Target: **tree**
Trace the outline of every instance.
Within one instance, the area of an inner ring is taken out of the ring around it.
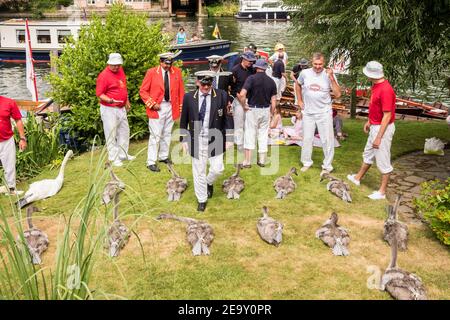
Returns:
[[[14,12],[32,12],[34,16],[41,17],[44,11],[50,9],[56,8],[58,6],[68,6],[72,4],[74,0],[0,0],[0,10],[8,10]]]
[[[113,6],[103,21],[98,17],[93,17],[89,24],[81,28],[78,39],[70,38],[65,46],[62,54],[56,61],[58,74],[51,74],[49,79],[52,88],[50,94],[58,104],[72,107],[65,126],[91,140],[97,133],[103,139],[103,128],[99,110],[99,103],[95,92],[97,75],[106,67],[106,62],[110,53],[117,52],[122,55],[124,62],[123,67],[127,77],[127,85],[131,107],[128,117],[131,133],[137,138],[141,137],[147,133],[147,119],[144,105],[140,102],[139,89],[147,69],[158,64],[159,60],[157,55],[167,48],[169,41],[161,32],[161,24],[147,25],[147,19],[145,15],[126,12],[124,6],[119,3]]]
[[[450,64],[449,59],[450,43],[449,39],[450,29],[450,0],[444,0],[305,0],[285,0],[287,4],[298,6],[300,10],[293,22],[299,33],[304,35],[304,40],[311,44],[311,51],[318,50],[329,53],[336,49],[341,54],[348,54],[351,59],[351,69],[353,88],[357,83],[361,69],[369,60],[376,60],[383,64],[388,79],[398,88],[415,90],[417,86],[426,86],[426,82],[432,80],[443,77],[444,72],[448,70]]]

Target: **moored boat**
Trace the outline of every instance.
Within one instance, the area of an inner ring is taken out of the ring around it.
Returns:
[[[207,61],[206,57],[213,55],[218,55],[222,56],[230,52],[231,44],[230,40],[217,39],[215,40],[203,40],[187,42],[183,44],[172,45],[170,49],[174,51],[177,50],[182,50],[181,54],[175,59],[181,60],[186,64],[193,63],[197,63],[203,61]]]
[[[77,37],[82,24],[89,23],[84,21],[28,21],[33,58],[35,62],[49,62],[51,52],[60,53],[63,49],[67,37],[72,36]],[[25,52],[26,45],[25,40],[25,36],[26,28],[24,19],[12,19],[0,23],[0,62],[15,62],[22,63],[26,61]]]
[[[50,56],[51,52],[58,54],[62,53],[65,43],[65,39],[69,36],[77,37],[80,29],[83,24],[88,24],[88,21],[28,21],[33,59],[35,63],[50,61]],[[25,20],[21,19],[11,19],[0,23],[0,62],[13,62],[22,63],[26,61],[25,52]],[[227,40],[218,39],[216,40],[204,40],[188,42],[184,44],[173,45],[169,48],[172,50],[182,50],[182,53],[176,58],[187,63],[195,63],[199,61],[207,61],[206,57],[212,55],[224,55],[230,52],[231,41]]]
[[[239,0],[239,11],[237,15],[234,16],[238,19],[255,20],[288,20],[292,18],[292,14],[298,10],[295,8],[289,7],[284,5],[282,1],[278,0]]]

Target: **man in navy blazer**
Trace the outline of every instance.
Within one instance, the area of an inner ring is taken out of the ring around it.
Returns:
[[[213,184],[218,177],[222,174],[224,169],[223,154],[226,148],[233,146],[233,119],[231,115],[227,113],[228,99],[227,93],[224,90],[212,88],[214,73],[210,71],[200,71],[196,73],[198,89],[184,95],[180,125],[182,132],[180,139],[184,151],[192,156],[192,167],[195,193],[198,200],[198,211],[203,212],[206,208],[207,199],[212,197],[213,193]],[[206,171],[208,161],[210,166],[208,174]]]

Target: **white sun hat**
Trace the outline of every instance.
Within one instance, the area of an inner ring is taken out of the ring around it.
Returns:
[[[368,77],[374,79],[379,79],[384,78],[383,67],[379,62],[375,61],[369,61],[363,69],[363,73]]]
[[[111,53],[107,62],[107,64],[112,65],[121,65],[123,64],[123,60],[120,54],[118,53]]]

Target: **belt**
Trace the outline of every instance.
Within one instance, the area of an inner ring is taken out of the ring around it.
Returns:
[[[266,108],[270,107],[270,105],[249,105],[250,108]]]
[[[118,109],[126,107],[124,106],[126,105],[120,106],[108,106],[103,104],[99,104],[102,106],[108,108],[118,108]]]

